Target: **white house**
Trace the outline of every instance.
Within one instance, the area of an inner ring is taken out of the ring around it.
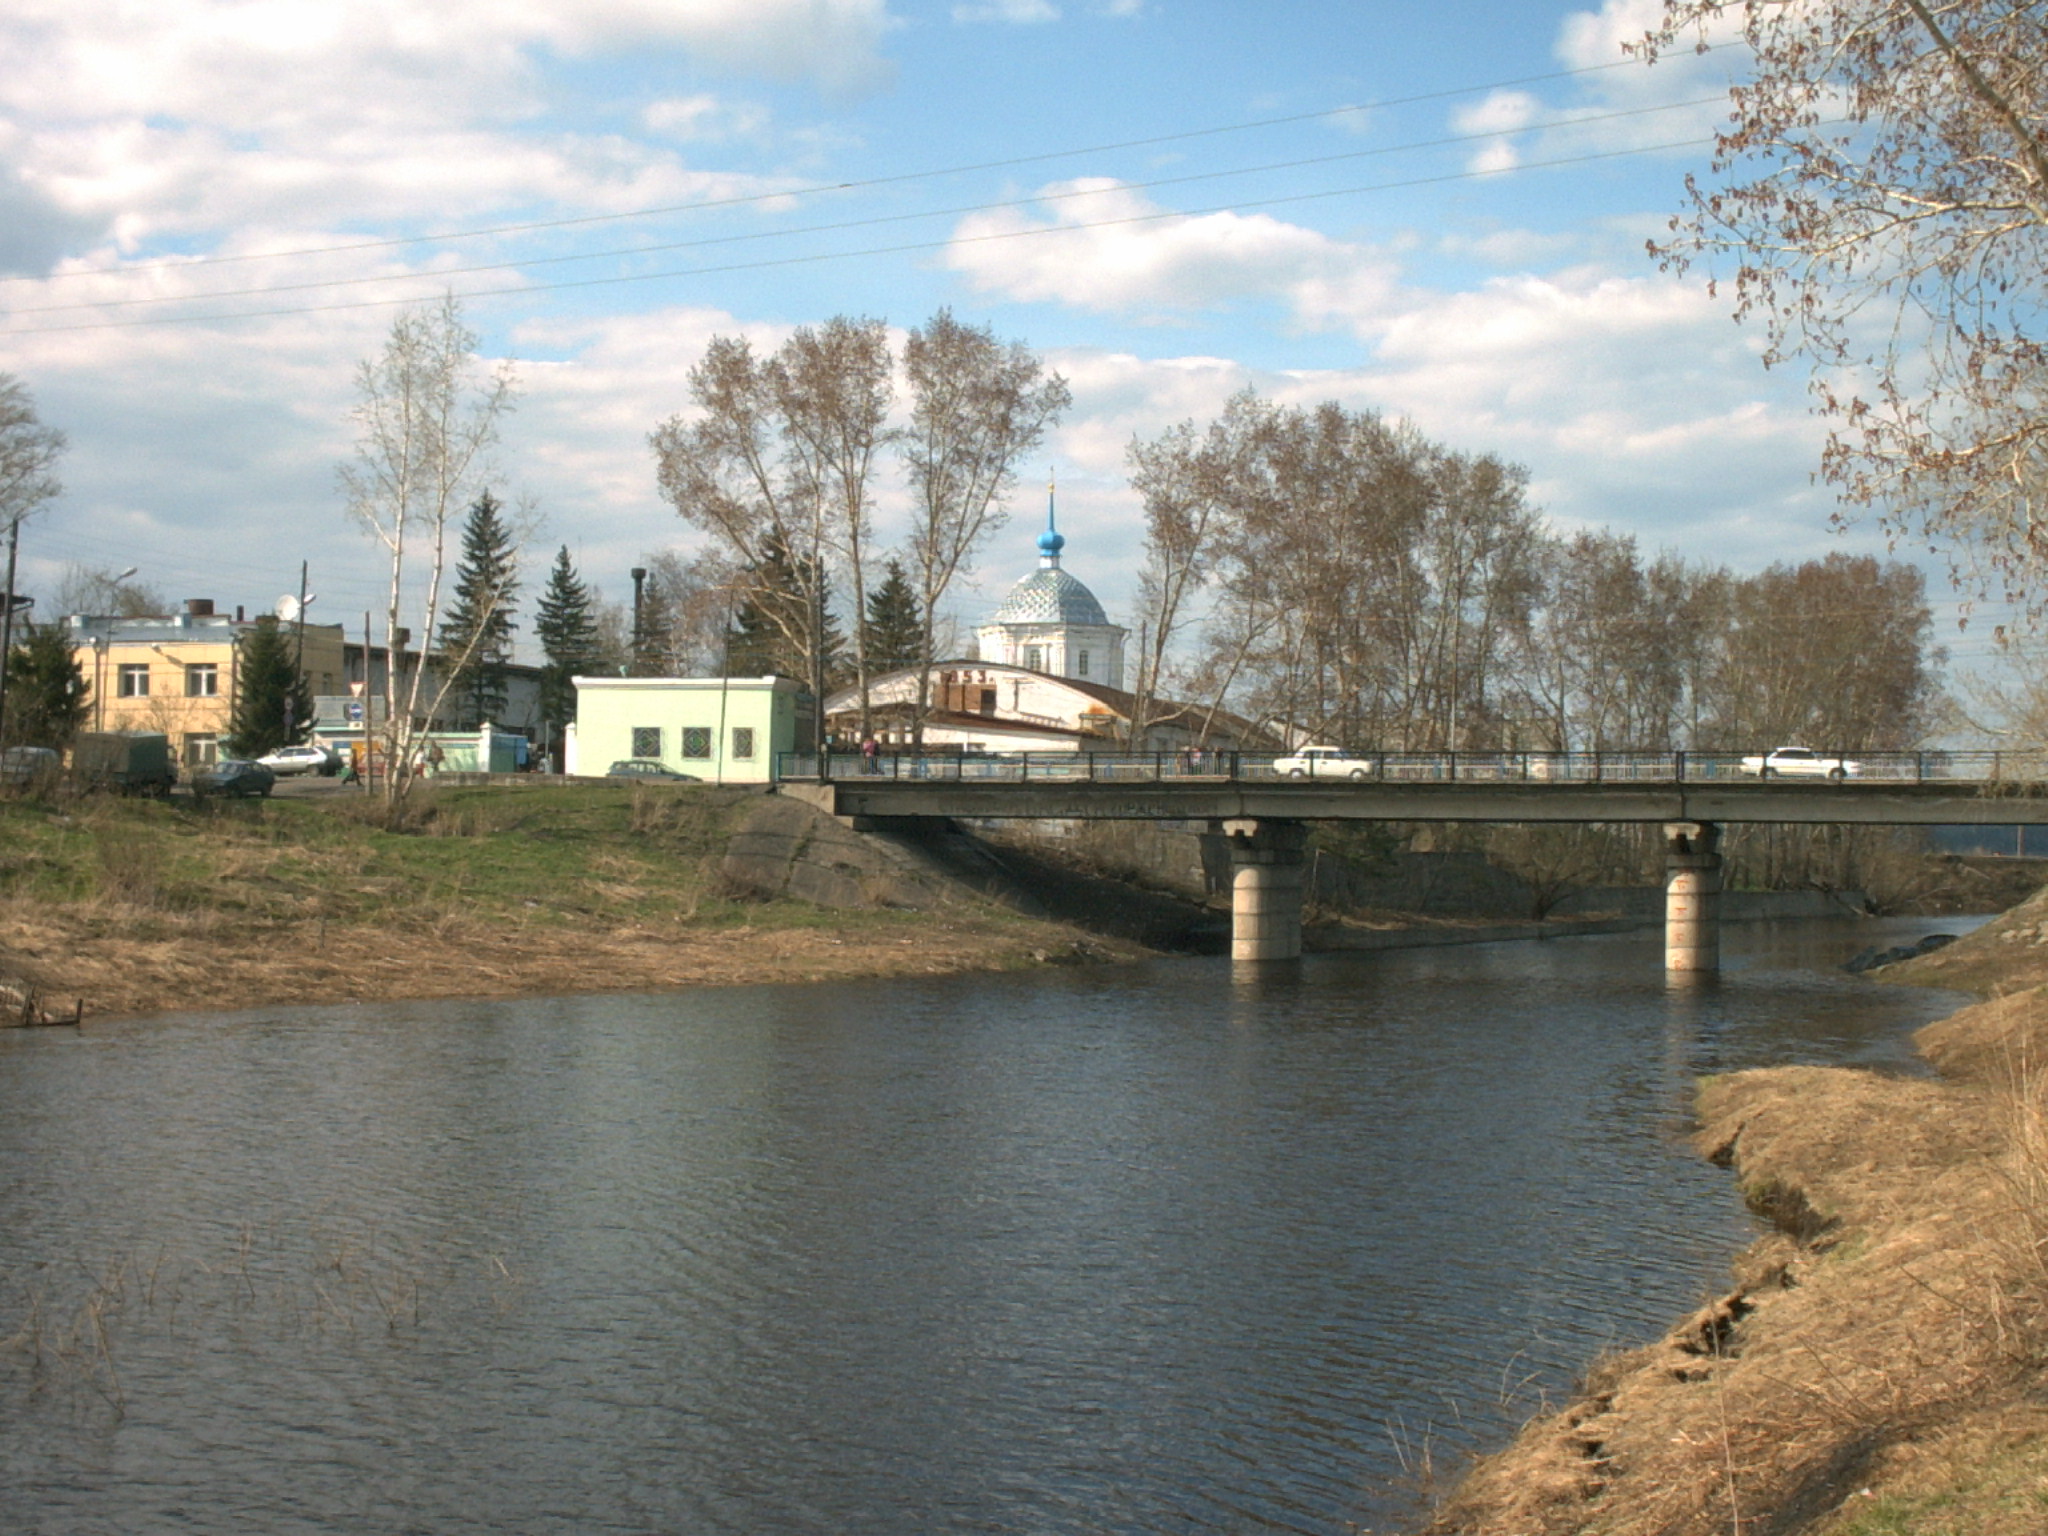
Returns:
[[[794,679],[772,676],[755,678],[576,677],[577,719],[565,748],[566,773],[602,776],[612,762],[628,758],[658,762],[671,769],[713,782],[765,782],[775,776],[778,754],[812,749],[815,717],[814,695]]]

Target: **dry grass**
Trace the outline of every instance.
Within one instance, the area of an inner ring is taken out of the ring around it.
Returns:
[[[195,806],[104,799],[0,802],[0,978],[31,985],[56,1012],[83,998],[87,1018],[268,1003],[586,992],[929,973],[1026,965],[1047,954],[1115,958],[1134,948],[976,905],[935,914],[898,911],[826,911],[798,901],[745,898],[718,870],[733,823],[757,798],[742,790],[600,786],[510,793],[454,788],[423,791],[393,809],[373,797]]]
[[[1946,1074],[1940,1082],[1807,1067],[1745,1072],[1706,1082],[1700,1094],[1702,1151],[1734,1168],[1751,1203],[1778,1227],[1738,1262],[1737,1283],[1654,1346],[1604,1365],[1565,1411],[1532,1423],[1510,1449],[1478,1465],[1429,1526],[1434,1536],[2038,1536],[2048,1529],[2048,1147],[2048,992],[2025,992],[1971,1007],[1923,1032],[1923,1050]]]

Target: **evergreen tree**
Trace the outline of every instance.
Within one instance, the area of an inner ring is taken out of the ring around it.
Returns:
[[[845,676],[844,639],[828,601],[819,616],[812,615],[806,591],[820,584],[823,569],[813,566],[811,584],[806,582],[778,543],[761,563],[748,567],[739,584],[746,596],[735,609],[732,629],[727,634],[725,671],[728,676],[782,675],[810,683],[810,636],[818,618],[822,618],[822,649],[827,688],[834,686]]]
[[[87,717],[89,688],[77,658],[60,625],[26,623],[20,640],[6,658],[8,684],[5,746],[37,746],[65,750]]]
[[[919,600],[897,558],[887,561],[884,580],[869,594],[864,632],[864,647],[871,677],[886,672],[918,665],[925,654]]]
[[[298,666],[294,633],[271,615],[259,617],[238,646],[236,688],[228,734],[223,744],[233,757],[256,758],[284,746],[299,744],[312,734],[314,704],[309,682]]]
[[[592,593],[576,572],[565,544],[558,554],[536,612],[535,631],[545,658],[541,673],[541,712],[550,741],[575,716],[576,706],[574,676],[596,674],[602,666],[602,646]]]
[[[513,602],[518,586],[518,559],[511,532],[500,516],[501,505],[486,488],[472,505],[464,526],[462,554],[456,570],[455,595],[441,625],[439,646],[450,674],[448,697],[458,702],[457,714],[466,728],[473,728],[504,713],[507,701],[507,676],[512,654]]]

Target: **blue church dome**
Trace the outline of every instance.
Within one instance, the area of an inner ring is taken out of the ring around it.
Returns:
[[[1101,604],[1083,583],[1057,566],[1046,566],[1023,577],[1012,588],[992,620],[998,624],[1036,624],[1053,623],[1104,627],[1109,623]],[[1041,537],[1041,549],[1047,537],[1064,542],[1055,532]]]

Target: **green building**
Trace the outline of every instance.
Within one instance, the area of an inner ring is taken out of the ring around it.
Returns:
[[[764,782],[773,779],[778,754],[813,749],[817,703],[808,689],[793,679],[772,676],[755,678],[576,677],[577,715],[566,745],[564,768],[570,774],[603,775],[612,763],[623,759],[645,759],[710,782]]]

